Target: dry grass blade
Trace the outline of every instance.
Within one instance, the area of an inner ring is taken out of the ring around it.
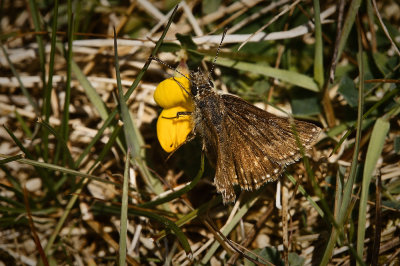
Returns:
[[[48,261],[45,253],[42,246],[36,230],[35,227],[33,220],[32,215],[29,204],[29,195],[27,190],[25,186],[24,188],[24,200],[25,206],[30,228],[32,233],[35,244],[39,252],[42,262],[45,266],[49,266],[49,262]]]

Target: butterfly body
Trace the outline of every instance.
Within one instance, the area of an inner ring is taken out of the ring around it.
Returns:
[[[300,158],[300,145],[307,149],[314,143],[320,132],[320,128],[310,123],[279,117],[254,106],[238,97],[226,94],[222,95],[216,93],[209,78],[199,70],[190,74],[191,93],[194,103],[195,109],[192,115],[194,124],[193,134],[202,137],[203,147],[211,164],[215,166],[216,170],[214,182],[218,192],[222,194],[224,203],[234,201],[236,197],[234,190],[234,185],[238,185],[245,190],[252,190],[257,189],[262,185],[267,182],[276,180],[287,165],[292,163]],[[297,134],[299,143],[296,139]]]

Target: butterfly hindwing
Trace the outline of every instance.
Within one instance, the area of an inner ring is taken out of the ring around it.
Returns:
[[[299,145],[300,145],[296,139],[296,133],[301,144],[306,150],[315,141],[320,131],[318,127],[310,123],[299,121],[295,121],[291,122],[288,118],[279,117],[258,108],[235,96],[229,95],[221,95],[226,111],[225,115],[227,131],[232,145],[237,148],[231,149],[235,154],[233,157],[237,177],[233,181],[245,189],[249,189],[258,188],[263,182],[275,180],[281,173],[286,165],[292,163],[301,157]]]

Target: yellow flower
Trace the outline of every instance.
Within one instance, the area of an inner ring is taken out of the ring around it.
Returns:
[[[188,93],[190,90],[189,80],[185,77],[181,76],[167,79],[161,82],[157,87],[154,93],[154,99],[158,105],[165,109],[159,115],[157,123],[157,136],[162,148],[167,152],[171,152],[178,148],[183,143],[184,143],[188,135],[192,130],[193,124],[191,115],[176,115],[180,112],[193,112],[194,108],[192,98]]]
[[[154,99],[159,106],[163,108],[169,108],[182,105],[189,106],[187,105],[192,105],[192,101],[191,97],[188,93],[190,89],[189,80],[185,77],[176,77],[167,79],[161,82],[157,87],[154,93]]]

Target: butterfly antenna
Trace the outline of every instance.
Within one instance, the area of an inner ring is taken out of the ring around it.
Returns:
[[[150,59],[156,61],[161,64],[173,70],[187,79],[188,79],[189,83],[190,81],[190,79],[185,76],[187,75],[185,75],[181,72],[175,68],[166,63],[160,59],[156,57],[152,57],[151,55]]]
[[[220,50],[221,47],[224,39],[226,35],[228,28],[225,28],[223,33],[222,36],[220,43],[217,49],[216,55],[213,61],[212,66],[210,72],[211,73],[213,73],[216,61],[218,57]]]

